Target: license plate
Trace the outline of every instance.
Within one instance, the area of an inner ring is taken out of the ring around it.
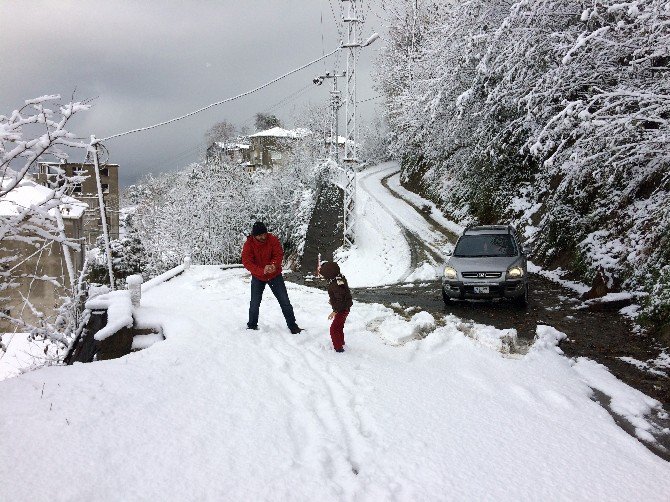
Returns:
[[[489,292],[489,287],[487,286],[475,286],[474,289],[474,293],[479,294],[488,294]]]

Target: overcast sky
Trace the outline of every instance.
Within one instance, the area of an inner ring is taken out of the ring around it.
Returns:
[[[335,18],[339,18],[340,0],[219,0],[160,1],[156,0],[0,0],[0,113],[6,114],[21,107],[25,99],[48,94],[59,94],[68,98],[76,89],[76,99],[95,98],[93,110],[79,115],[71,127],[72,131],[86,137],[93,133],[99,138],[159,122],[254,88],[335,48],[339,40]],[[170,126],[108,141],[112,162],[120,164],[121,185],[132,183],[146,173],[177,169],[195,160],[204,147],[203,135],[211,125],[221,120],[252,127],[255,113],[261,111],[273,112],[290,127],[295,113],[309,103],[322,103],[328,100],[329,85],[315,86],[310,83],[316,74],[332,68],[335,62],[332,56],[327,63],[321,62],[253,95],[229,104],[225,104]],[[358,101],[376,96],[371,77],[372,62],[385,43],[383,39],[363,50],[358,68]],[[363,6],[370,7],[363,30],[363,38],[375,31],[384,32],[384,21],[376,14],[373,0],[367,0]],[[375,100],[360,105],[363,120],[374,115]],[[339,61],[342,70],[346,60],[344,52]]]

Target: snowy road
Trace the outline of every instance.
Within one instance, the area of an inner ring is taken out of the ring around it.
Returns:
[[[524,357],[503,354],[510,331],[464,322],[452,316],[436,320],[424,311],[407,321],[383,306],[356,303],[346,327],[346,353],[333,353],[328,336],[328,298],[322,290],[288,284],[299,323],[308,330],[297,336],[289,335],[274,297],[265,296],[258,332],[245,330],[250,280],[244,271],[193,266],[187,273],[149,291],[134,314],[141,324],[161,323],[167,340],[117,360],[42,369],[0,382],[0,463],[5,467],[0,500],[335,500],[632,500],[665,501],[670,490],[670,464],[650,453],[642,444],[621,430],[603,408],[591,400],[591,386],[607,389],[615,405],[638,418],[640,433],[647,427],[642,414],[655,408],[655,402],[612,378],[603,367],[589,361],[570,362],[556,347],[558,333],[547,327],[538,328],[538,340]],[[76,482],[67,481],[69,471],[76,471]]]
[[[451,229],[455,234],[460,228],[444,219],[434,224],[415,206],[402,199],[413,196],[399,185],[399,165],[395,162],[389,162],[358,173],[356,232],[356,246],[342,257],[343,263],[342,268],[354,287],[390,284],[407,281],[433,279],[437,277],[445,261],[445,251],[453,248],[454,234],[444,230]]]

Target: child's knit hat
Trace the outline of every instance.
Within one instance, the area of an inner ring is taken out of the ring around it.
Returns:
[[[330,280],[334,278],[340,274],[340,269],[337,263],[333,262],[326,262],[321,265],[320,270],[320,274],[326,279]]]

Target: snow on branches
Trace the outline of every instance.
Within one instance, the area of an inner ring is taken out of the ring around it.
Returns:
[[[250,173],[243,164],[233,163],[222,157],[214,156],[203,162],[193,164],[178,172],[146,177],[140,184],[129,187],[124,195],[134,209],[127,228],[128,236],[138,238],[146,252],[148,275],[154,275],[179,264],[184,255],[190,255],[195,264],[239,263],[242,244],[255,220],[265,221],[270,231],[278,235],[284,244],[287,259],[296,258],[301,254],[307,227],[315,202],[320,168],[314,152],[320,152],[321,145],[315,149],[307,139],[302,147],[296,147],[285,165],[272,169],[260,169]]]
[[[80,245],[66,237],[63,210],[83,211],[80,204],[69,196],[73,185],[82,181],[80,176],[69,176],[54,166],[55,178],[51,188],[38,184],[31,175],[36,169],[38,161],[56,161],[68,158],[68,151],[74,148],[87,148],[88,144],[67,129],[69,122],[78,112],[89,110],[89,104],[82,102],[59,104],[60,96],[48,95],[25,101],[25,106],[6,115],[0,115],[0,303],[10,306],[0,310],[0,324],[6,326],[8,322],[17,329],[54,340],[62,346],[66,346],[73,329],[68,314],[72,299],[68,293],[61,298],[66,305],[53,316],[31,300],[33,291],[56,291],[55,295],[72,291],[75,286],[67,281],[72,269],[68,261],[68,272],[54,276],[41,265],[42,258],[57,253],[59,249],[79,249]]]

